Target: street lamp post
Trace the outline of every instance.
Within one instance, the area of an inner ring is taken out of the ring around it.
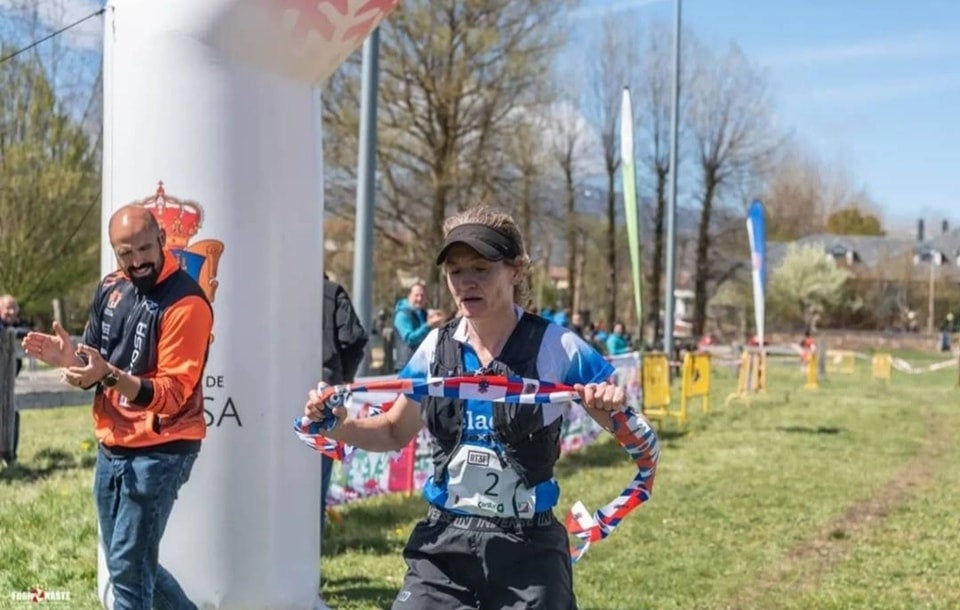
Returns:
[[[376,178],[375,172],[377,97],[379,70],[379,28],[375,28],[364,42],[362,54],[361,105],[361,116],[359,141],[354,248],[353,297],[357,312],[364,327],[369,333],[372,328],[373,261],[372,257]],[[365,375],[369,373],[371,356],[369,346],[359,368],[358,374]]]
[[[671,138],[669,158],[669,194],[666,213],[666,288],[664,297],[665,309],[664,332],[664,350],[669,361],[672,361],[674,348],[675,313],[676,253],[676,203],[678,164],[677,160],[679,109],[681,34],[681,0],[676,0],[675,9],[674,54],[674,70],[672,87]]]

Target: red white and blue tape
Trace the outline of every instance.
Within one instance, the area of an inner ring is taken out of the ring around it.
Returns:
[[[320,422],[301,416],[294,421],[294,431],[301,440],[316,450],[335,459],[342,459],[348,450],[343,443],[324,437],[323,432],[331,429],[338,423],[331,409],[344,405],[352,393],[402,393],[415,401],[429,396],[529,404],[565,402],[580,402],[580,396],[572,386],[514,376],[459,376],[411,379],[394,379],[325,387],[320,394],[324,398],[325,416]],[[629,513],[648,500],[651,496],[659,455],[659,445],[655,432],[644,418],[628,408],[612,413],[613,435],[637,466],[637,474],[616,498],[592,514],[577,500],[564,520],[567,530],[578,541],[570,550],[572,562],[576,562],[592,543],[608,537]],[[376,415],[380,410],[374,409],[369,415]]]

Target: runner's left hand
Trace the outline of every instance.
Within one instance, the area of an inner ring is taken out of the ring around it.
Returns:
[[[601,383],[577,384],[574,387],[581,397],[582,403],[585,407],[610,412],[619,411],[626,403],[626,397],[624,389],[620,386],[605,382]]]

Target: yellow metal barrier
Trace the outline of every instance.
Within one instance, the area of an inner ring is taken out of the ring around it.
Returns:
[[[885,381],[887,383],[891,382],[892,372],[892,356],[887,353],[876,353],[872,359],[872,378]]]
[[[750,395],[765,392],[766,388],[766,352],[747,350],[742,353],[738,377],[737,390],[726,398],[725,405],[736,399],[740,399],[749,405]]]
[[[820,355],[818,351],[815,350],[810,353],[810,356],[807,362],[806,373],[806,378],[805,389],[815,390],[819,388],[819,372],[818,368]]]
[[[710,371],[711,371],[710,357],[709,353],[692,353],[688,352],[684,356],[682,367],[681,402],[681,410],[685,415],[687,411],[687,402],[689,398],[701,398],[701,412],[705,414],[709,412]]]
[[[685,424],[687,419],[687,413],[685,409],[685,402],[681,401],[680,411],[670,411],[671,397],[669,375],[669,361],[664,353],[647,353],[642,355],[641,374],[643,393],[643,413],[649,419],[662,420],[669,417],[676,417],[681,425]]]
[[[827,373],[846,374],[854,374],[856,371],[856,358],[854,352],[846,350],[827,350],[826,359]]]

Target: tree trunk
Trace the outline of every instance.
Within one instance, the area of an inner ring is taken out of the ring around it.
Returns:
[[[607,204],[607,261],[609,272],[608,295],[606,310],[607,327],[610,331],[616,322],[617,312],[617,274],[615,206],[616,205],[615,178],[616,167],[608,167]]]
[[[446,214],[447,202],[447,188],[439,184],[435,190],[432,205],[432,221],[429,235],[431,247],[428,251],[435,257],[444,240],[443,229]],[[430,259],[427,281],[427,294],[432,294],[433,299],[431,305],[438,308],[443,301],[444,287],[441,278],[441,268],[433,263]],[[445,181],[445,176],[441,175],[434,178],[439,181]]]
[[[703,335],[706,321],[706,314],[708,297],[707,290],[707,284],[710,273],[708,256],[710,247],[710,224],[712,212],[712,205],[717,185],[716,171],[708,167],[705,171],[705,188],[699,228],[696,255],[695,291],[692,330],[692,334],[696,337]]]
[[[576,313],[582,311],[583,295],[583,277],[585,265],[585,247],[578,247],[578,254],[576,262],[576,290],[573,294],[572,313]],[[583,239],[584,235],[582,233],[577,236],[578,243]]]
[[[666,182],[668,170],[658,166],[657,173],[656,209],[654,220],[654,247],[651,277],[651,308],[650,317],[653,322],[653,341],[655,345],[660,338],[661,328],[660,310],[662,305],[661,294],[661,285],[663,273],[664,257],[664,229],[666,197]]]
[[[544,285],[550,280],[549,276],[550,262],[552,255],[552,241],[547,239],[542,261],[540,262],[541,270],[539,274],[539,281],[537,285],[537,290],[535,303],[538,311],[542,311],[544,304]]]
[[[525,171],[522,180],[522,185],[520,223],[520,229],[524,244],[529,254],[532,247],[532,230],[533,208],[533,190],[534,192],[533,178],[529,172]]]
[[[568,296],[564,303],[572,309],[574,307],[573,300],[578,287],[577,282],[576,266],[578,254],[577,226],[575,204],[575,188],[572,164],[568,164],[564,167],[567,200],[566,205],[566,228],[567,262]]]

